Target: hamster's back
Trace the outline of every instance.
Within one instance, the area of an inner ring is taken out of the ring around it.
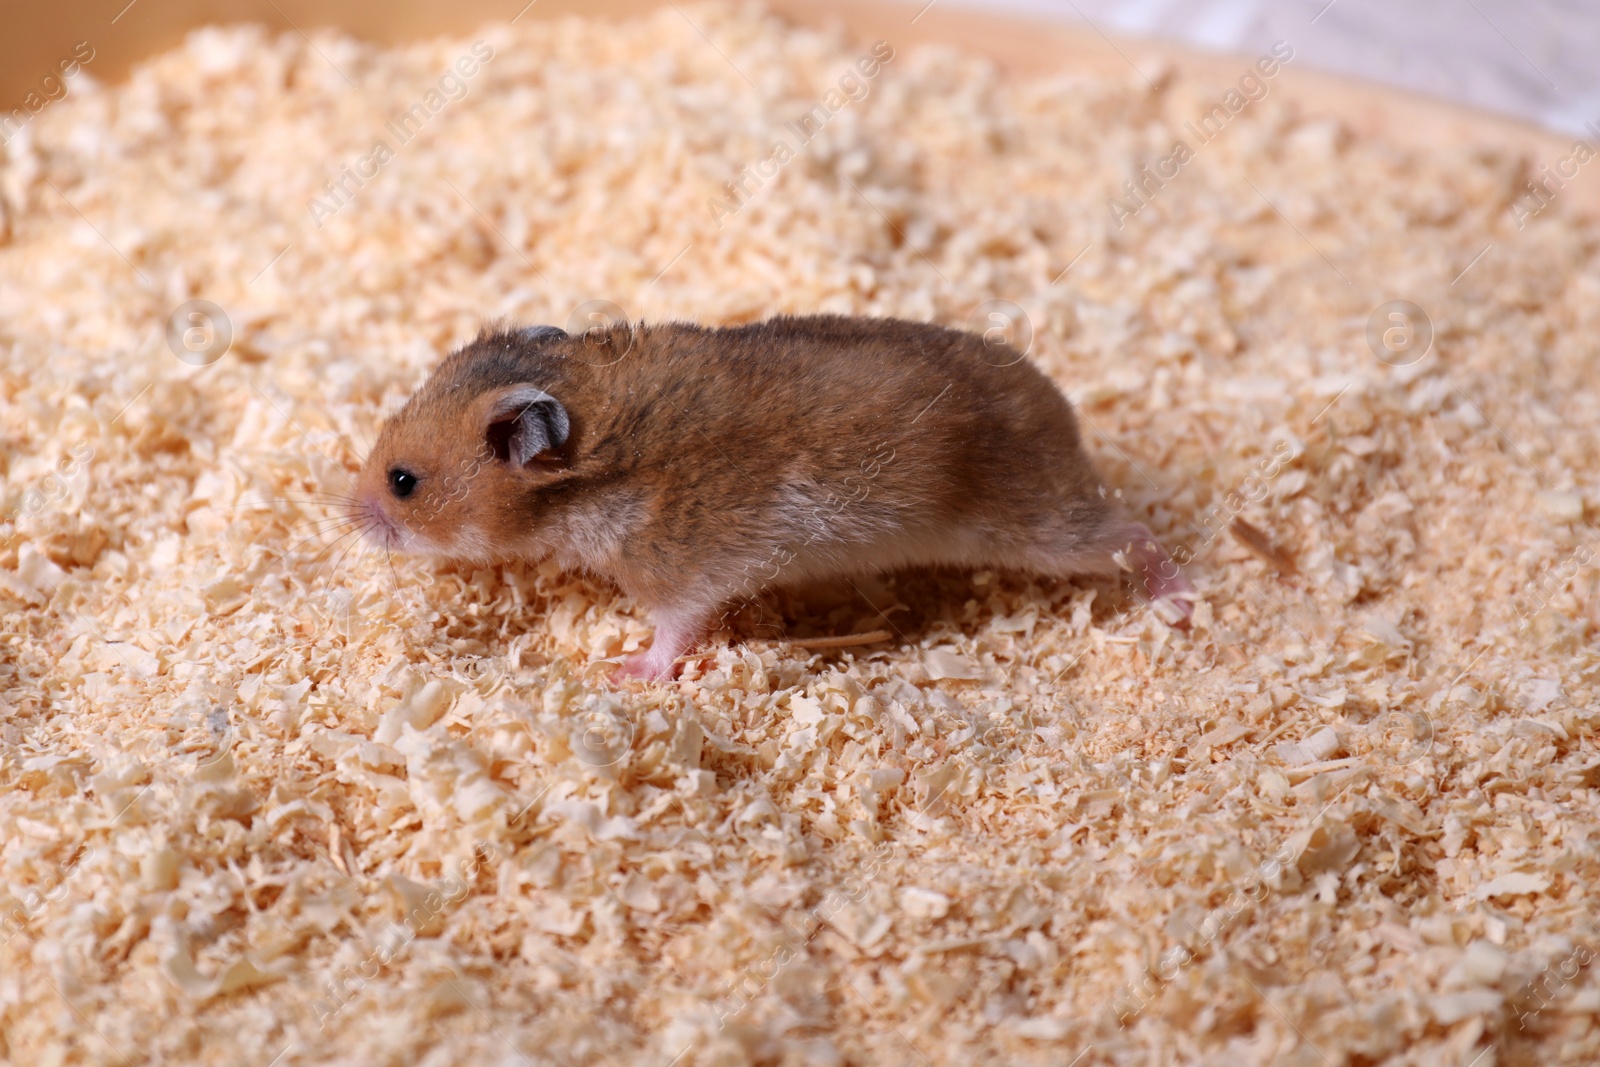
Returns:
[[[857,557],[877,565],[966,561],[986,550],[1010,558],[1038,541],[1039,529],[1092,520],[1104,512],[1092,469],[1083,455],[1071,407],[1053,383],[1021,355],[964,332],[902,320],[786,316],[744,326],[709,328],[680,324],[635,328],[628,357],[598,370],[613,379],[607,394],[628,398],[614,412],[608,432],[630,438],[629,474],[654,498],[649,544],[721,545],[726,555],[792,553],[800,570],[823,571]]]

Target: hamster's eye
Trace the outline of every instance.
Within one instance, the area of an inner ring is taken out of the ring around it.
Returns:
[[[403,499],[410,496],[416,487],[418,480],[415,475],[403,469],[397,468],[388,471],[388,478],[391,489],[395,497]]]

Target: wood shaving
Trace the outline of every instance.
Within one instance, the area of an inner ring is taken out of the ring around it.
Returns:
[[[1293,559],[1284,549],[1277,545],[1263,532],[1241,518],[1235,518],[1230,525],[1229,529],[1236,539],[1253,553],[1268,563],[1284,577],[1293,577],[1299,574]]]
[[[6,145],[0,187],[12,229],[0,252],[1,613],[0,822],[0,1057],[17,1064],[1147,1064],[1520,1064],[1600,1062],[1591,946],[1600,887],[1593,513],[1600,496],[1595,448],[1600,226],[1559,197],[1519,230],[1507,208],[1538,164],[1483,142],[1436,146],[1374,140],[1268,93],[1119,226],[1106,204],[1220,98],[1218,84],[1173,70],[1014,80],[952,48],[901,46],[852,100],[838,88],[873,45],[789,27],[755,8],[682,4],[627,23],[522,20],[460,37],[382,49],[329,31],[202,30],[108,88],[91,71]],[[1031,357],[1075,397],[1106,486],[1183,558],[1201,593],[1190,632],[1173,632],[1115,583],[935,572],[760,600],[672,686],[612,688],[606,665],[648,641],[648,623],[618,592],[544,565],[448,566],[362,554],[327,523],[382,415],[489,317],[562,325],[593,299],[638,318],[741,322],[779,312],[850,312],[967,324],[987,300],[1012,300],[1032,325]],[[438,87],[478,41],[494,53],[392,158],[361,176],[389,122]],[[227,314],[232,346],[209,367],[179,361],[165,339],[174,309],[199,298]],[[1389,300],[1415,301],[1432,320],[1432,351],[1400,366],[1367,346],[1368,319]],[[1259,567],[1220,533],[1242,511],[1296,550],[1297,586],[1262,586]],[[731,214],[706,208],[819,103],[829,120]],[[892,604],[894,641],[828,648],[783,633],[852,634],[879,625]],[[332,214],[307,208],[343,180],[349,201]]]

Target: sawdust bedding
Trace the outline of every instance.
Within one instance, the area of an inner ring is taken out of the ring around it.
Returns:
[[[751,9],[689,7],[623,26],[532,22],[386,51],[335,35],[205,30],[111,88],[82,77],[5,150],[0,315],[4,354],[4,722],[0,729],[0,1052],[13,1063],[931,1063],[1522,1064],[1600,1060],[1592,918],[1597,890],[1594,594],[1596,227],[1554,201],[1518,230],[1512,208],[1528,164],[1481,145],[1434,151],[1374,142],[1258,99],[1119,226],[1108,201],[1227,88],[1137,75],[1009,84],[981,60],[901,47],[866,78],[871,46],[788,28]],[[480,570],[347,556],[324,520],[385,411],[489,316],[558,323],[589,299],[615,300],[633,317],[737,322],[781,311],[843,311],[963,323],[982,301],[1009,298],[1027,310],[1034,358],[1082,405],[1090,448],[1124,498],[1184,556],[1204,598],[1190,633],[1172,632],[1113,585],[927,572],[761,600],[672,686],[613,690],[606,666],[649,638],[642,616],[612,589],[535,565]],[[180,363],[163,335],[170,311],[193,297],[225,309],[234,338],[212,366]],[[1364,338],[1370,312],[1391,298],[1424,306],[1435,331],[1426,357],[1378,361]],[[821,101],[827,125],[729,212],[726,183]],[[427,127],[385,159],[368,163],[389,122],[422,101]],[[478,41],[492,53],[436,111],[425,97]],[[876,630],[886,642],[805,649],[783,640]],[[852,69],[866,96],[825,104]]]

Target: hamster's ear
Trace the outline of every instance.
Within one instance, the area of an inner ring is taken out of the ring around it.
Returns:
[[[525,342],[530,343],[538,343],[550,340],[569,338],[566,331],[554,326],[544,325],[535,325],[522,328],[517,331],[517,336]]]
[[[566,410],[553,396],[532,385],[516,385],[503,390],[490,399],[485,420],[484,441],[496,458],[523,468],[537,457],[560,447],[567,440],[570,424]]]

